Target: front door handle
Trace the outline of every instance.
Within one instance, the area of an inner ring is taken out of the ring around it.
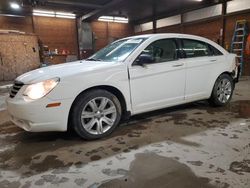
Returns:
[[[174,64],[173,67],[179,67],[184,65],[184,63],[177,63],[179,64]]]
[[[216,62],[218,60],[214,59],[212,60],[209,61],[211,62]]]

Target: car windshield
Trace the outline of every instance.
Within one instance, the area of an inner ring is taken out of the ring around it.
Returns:
[[[116,61],[120,62],[125,60],[142,42],[146,40],[146,38],[132,38],[128,39],[123,39],[112,43],[102,49],[86,60],[95,61],[99,61],[112,62]]]

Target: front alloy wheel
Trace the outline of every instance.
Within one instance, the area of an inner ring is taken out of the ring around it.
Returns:
[[[83,109],[81,116],[81,121],[82,125],[87,132],[95,135],[102,134],[108,131],[114,124],[117,117],[117,113],[116,108],[113,102],[109,99],[105,97],[99,97],[93,99],[87,103]]]
[[[78,96],[73,105],[70,114],[70,122],[73,126],[74,130],[83,138],[89,140],[97,139],[102,138],[108,135],[115,129],[119,122],[121,118],[121,106],[119,101],[117,97],[111,93],[105,90],[97,89],[98,90],[93,90],[83,93],[79,96]]]

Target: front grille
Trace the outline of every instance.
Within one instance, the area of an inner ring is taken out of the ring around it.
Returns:
[[[14,81],[14,83],[12,87],[11,86],[10,94],[10,98],[14,98],[18,92],[22,87],[24,84],[23,83],[18,81]]]

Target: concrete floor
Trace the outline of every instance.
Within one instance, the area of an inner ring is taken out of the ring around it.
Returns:
[[[134,117],[126,124],[121,126],[109,137],[102,140],[87,142],[82,140],[73,133],[28,133],[21,130],[11,123],[2,102],[6,94],[0,92],[0,103],[1,107],[0,116],[0,188],[9,187],[31,188],[40,187],[58,187],[62,188],[75,187],[125,187],[148,188],[157,187],[181,188],[185,187],[194,188],[226,188],[230,187],[237,188],[250,188],[250,80],[244,80],[237,85],[232,102],[227,107],[217,108],[212,108],[204,101],[149,113]]]

